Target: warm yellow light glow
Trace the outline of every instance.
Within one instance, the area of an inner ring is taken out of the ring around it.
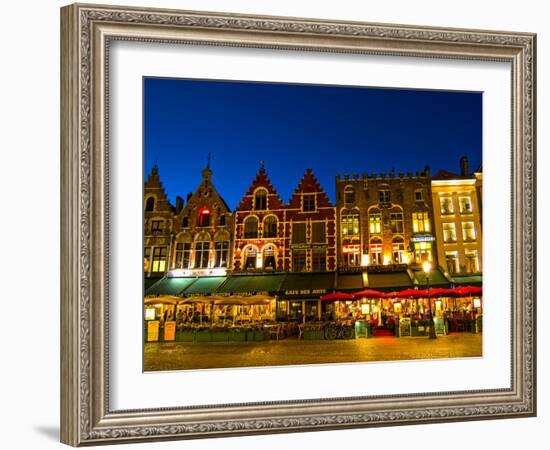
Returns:
[[[475,298],[474,301],[474,306],[475,308],[479,308],[481,305],[481,300],[479,298]]]
[[[368,304],[362,304],[361,307],[361,312],[364,316],[365,315],[370,313],[370,305]]]
[[[410,258],[409,260],[409,256],[404,254],[401,259],[403,264],[409,264]]]
[[[368,254],[362,254],[361,257],[361,266],[365,267],[369,265],[369,258]]]
[[[154,320],[155,318],[155,308],[147,308],[145,311],[145,320]]]
[[[429,274],[431,271],[432,266],[430,262],[428,261],[427,261],[423,263],[423,271],[427,274]]]
[[[390,263],[390,256],[386,255],[384,257],[383,264],[385,265],[389,265]]]
[[[259,254],[257,255],[256,264],[256,268],[262,268],[262,258],[261,254]]]

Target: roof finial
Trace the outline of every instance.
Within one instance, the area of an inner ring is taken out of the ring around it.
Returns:
[[[264,160],[261,160],[260,163],[260,170],[264,170]]]
[[[211,154],[209,151],[207,158],[207,168],[210,169],[211,158]]]

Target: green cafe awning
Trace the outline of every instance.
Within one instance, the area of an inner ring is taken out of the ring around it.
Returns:
[[[452,275],[451,276],[452,282],[458,285],[470,285],[481,286],[482,284],[482,275],[476,275],[462,276],[454,274]]]
[[[164,277],[151,286],[145,290],[145,296],[170,295],[178,295],[187,288],[195,282],[196,278],[192,277],[182,277],[178,278]]]
[[[449,287],[450,282],[439,269],[437,269],[430,272],[430,286],[434,286]],[[425,272],[421,270],[422,271],[417,271],[413,272],[414,284],[422,288],[426,287],[427,281]]]
[[[280,297],[283,299],[317,299],[321,296],[332,291],[334,288],[334,273],[330,272],[324,272],[320,273],[288,274],[284,280],[280,290]]]
[[[194,279],[195,281],[191,284],[184,290],[180,293],[183,295],[207,295],[215,293],[217,289],[227,278],[223,276],[210,276],[208,277],[199,277]]]
[[[403,288],[409,288],[414,286],[411,279],[406,271],[400,271],[398,272],[374,273],[368,273],[368,288],[373,289],[395,290]]]
[[[281,286],[281,284],[286,276],[285,274],[268,274],[264,275],[240,274],[230,276],[218,289],[217,293],[226,294],[254,294],[259,293],[278,294]]]
[[[336,277],[336,283],[335,290],[340,291],[350,291],[361,290],[367,287],[367,273],[339,273]]]

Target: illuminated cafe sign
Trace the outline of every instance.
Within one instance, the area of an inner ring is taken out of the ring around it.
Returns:
[[[435,241],[435,238],[432,234],[428,233],[416,233],[418,234],[414,234],[411,240],[413,242],[431,242]]]
[[[284,291],[284,294],[288,296],[293,296],[312,295],[317,295],[324,294],[326,293],[326,289],[298,289],[296,290],[288,290]]]
[[[361,247],[361,245],[359,244],[346,244],[348,245],[343,245],[342,250],[343,253],[360,253]]]

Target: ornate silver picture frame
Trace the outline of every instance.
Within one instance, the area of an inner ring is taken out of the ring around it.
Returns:
[[[174,439],[188,439],[257,434],[534,416],[536,412],[536,116],[536,35],[528,33],[424,27],[230,14],[76,4],[61,8],[61,441],[73,446]],[[479,61],[508,62],[511,68],[511,192],[511,318],[510,387],[484,390],[412,393],[380,396],[277,401],[131,410],[114,410],[110,404],[109,305],[109,185],[109,57],[110,46],[117,40],[155,43],[323,52]]]

